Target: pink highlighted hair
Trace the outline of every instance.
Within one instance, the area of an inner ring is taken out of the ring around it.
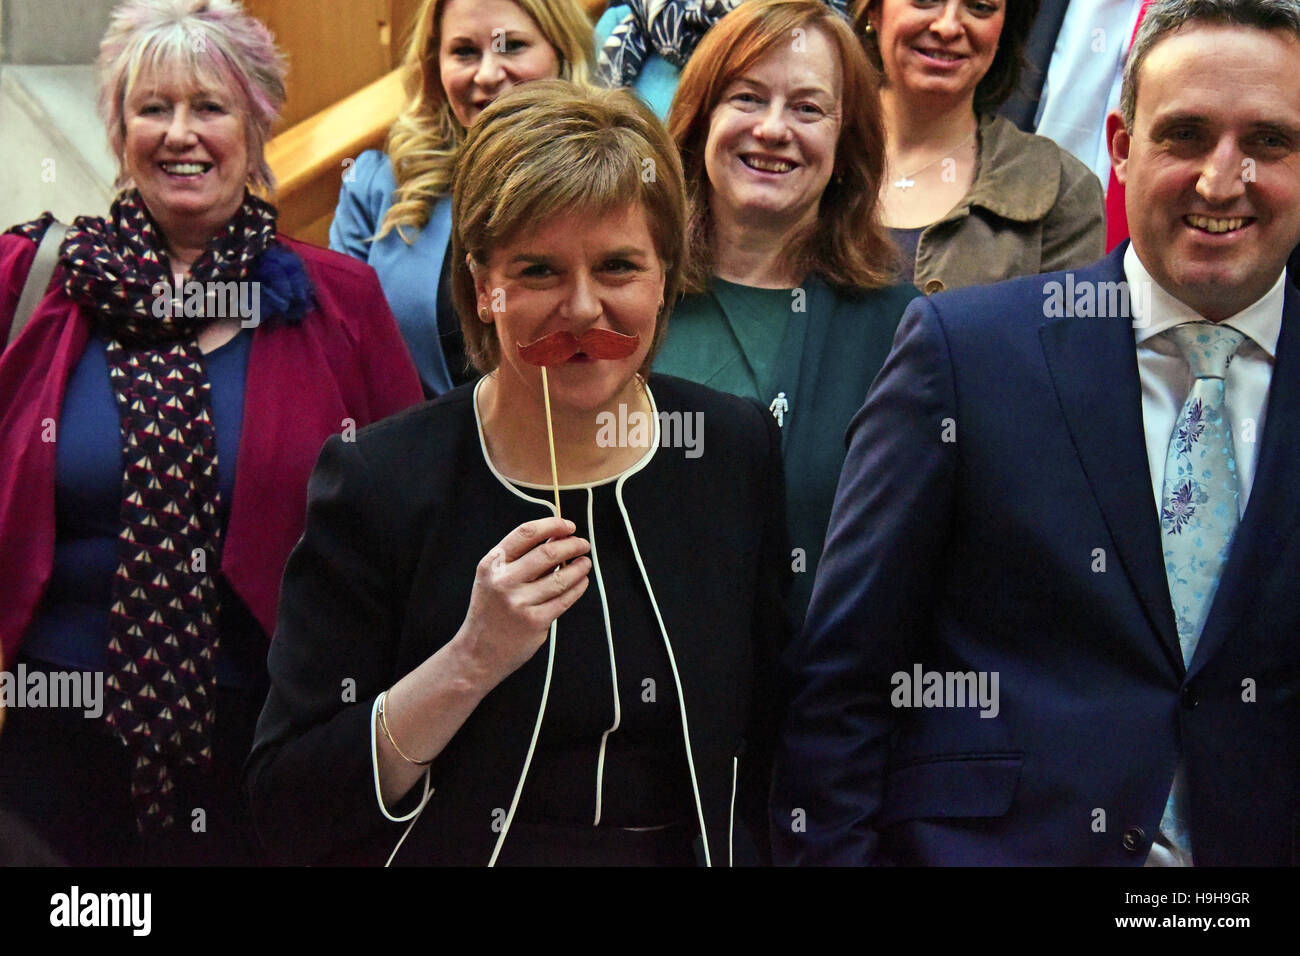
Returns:
[[[264,145],[285,101],[287,63],[268,28],[244,11],[238,0],[128,0],[114,10],[108,30],[101,42],[99,58],[99,105],[107,127],[110,144],[119,164],[118,187],[130,185],[123,167],[126,101],[136,84],[164,76],[181,79],[184,83],[235,94],[245,123],[252,185],[268,191],[274,189],[274,178],[264,156]]]

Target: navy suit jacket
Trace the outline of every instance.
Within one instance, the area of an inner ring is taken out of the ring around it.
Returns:
[[[775,859],[784,863],[1045,864],[1142,865],[1156,833],[1180,755],[1187,765],[1194,856],[1200,865],[1297,863],[1297,808],[1300,744],[1300,442],[1300,291],[1289,285],[1252,493],[1193,661],[1184,668],[1162,564],[1161,536],[1145,448],[1134,334],[1127,314],[1045,318],[1046,284],[1067,281],[1057,272],[913,301],[900,326],[893,350],[856,419],[804,632],[791,650],[795,695],[778,759],[772,806]],[[894,707],[895,676],[919,666],[925,671],[998,674],[998,715],[983,718],[978,707]],[[1105,260],[1074,273],[1074,284],[1123,281],[1123,245]]]
[[[1024,57],[1030,66],[1022,74],[1019,87],[998,111],[1024,132],[1034,132],[1035,121],[1043,86],[1068,5],[1068,0],[1042,0],[1024,47]]]

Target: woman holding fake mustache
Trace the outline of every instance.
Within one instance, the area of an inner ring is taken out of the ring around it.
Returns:
[[[727,865],[753,858],[740,822],[753,821],[752,842],[766,856],[764,808],[774,707],[773,662],[785,637],[783,599],[787,578],[780,450],[775,423],[759,404],[646,371],[664,333],[665,305],[680,289],[684,226],[682,172],[673,144],[648,109],[625,91],[598,92],[550,79],[514,89],[486,109],[469,133],[454,184],[454,291],[469,354],[486,377],[343,442],[328,442],[312,482],[306,531],[285,572],[278,629],[268,660],[272,686],[247,771],[256,821],[271,848],[300,861],[345,859],[423,864]],[[703,422],[703,445],[674,449],[660,432],[690,416]],[[546,436],[554,432],[557,491]]]

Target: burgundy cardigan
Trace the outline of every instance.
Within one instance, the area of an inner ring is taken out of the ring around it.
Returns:
[[[307,482],[324,440],[354,423],[356,429],[417,403],[423,398],[419,380],[373,269],[349,257],[281,237],[280,241],[300,257],[315,288],[317,304],[297,325],[272,324],[254,329],[246,381],[241,437],[222,560],[223,574],[269,636],[274,631],[280,580],[288,556],[304,528]],[[50,577],[54,560],[56,444],[49,439],[59,420],[65,387],[89,340],[92,325],[60,286],[43,298],[25,329],[0,358],[0,596],[0,641],[6,661],[14,659]],[[0,234],[0,346],[4,342],[37,247],[27,238]]]

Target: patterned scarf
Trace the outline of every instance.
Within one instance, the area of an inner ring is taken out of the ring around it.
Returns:
[[[701,39],[711,26],[740,4],[743,0],[623,0],[630,11],[615,28],[603,45],[599,55],[598,70],[603,79],[612,86],[630,86],[636,81],[650,53],[657,53],[679,70],[683,68]],[[847,18],[846,0],[827,0],[828,5]]]
[[[111,596],[106,722],[132,754],[131,795],[140,832],[173,826],[173,771],[184,765],[210,766],[219,610],[216,576],[220,566],[222,528],[216,445],[206,367],[196,336],[211,318],[191,313],[205,310],[164,308],[154,289],[174,282],[161,238],[138,192],[130,191],[114,202],[108,218],[77,217],[59,250],[66,293],[108,338],[108,370],[120,415],[124,469],[117,570]],[[248,194],[240,209],[192,267],[186,282],[221,283],[247,281],[276,238],[275,208]],[[39,242],[49,216],[13,230]]]

